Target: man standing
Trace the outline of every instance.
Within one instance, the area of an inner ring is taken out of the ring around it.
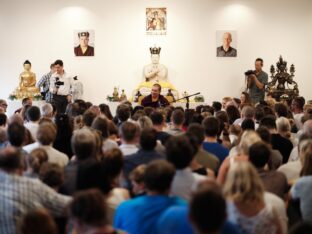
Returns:
[[[227,32],[223,34],[223,45],[217,48],[217,57],[236,57],[237,55],[237,50],[230,45],[232,41],[232,37],[231,33]]]
[[[38,81],[37,86],[40,90],[44,100],[46,100],[46,102],[51,103],[52,101],[52,93],[49,91],[50,87],[50,79],[52,75],[55,71],[54,67],[54,63],[53,62],[50,66],[50,72],[42,76],[40,80]]]
[[[249,93],[251,101],[255,104],[261,102],[259,101],[264,101],[265,93],[265,85],[267,84],[268,80],[268,74],[262,70],[263,65],[263,61],[261,58],[257,58],[255,62],[255,74],[250,74],[248,77],[247,86],[249,90]]]
[[[160,94],[161,92],[161,86],[157,83],[152,86],[151,94],[147,96],[141,101],[141,105],[145,107],[153,107],[155,108],[168,106],[169,104],[168,100],[162,95]]]
[[[52,103],[56,105],[57,111],[59,113],[64,113],[66,109],[68,103],[71,101],[72,97],[71,95],[72,91],[73,82],[73,78],[66,73],[63,68],[63,61],[61,60],[56,60],[54,64],[55,73],[52,74],[51,79],[50,88],[50,92],[53,94]]]
[[[78,32],[79,41],[80,45],[74,48],[75,55],[78,56],[94,56],[94,47],[88,45],[89,41],[89,32],[80,32],[79,34]]]

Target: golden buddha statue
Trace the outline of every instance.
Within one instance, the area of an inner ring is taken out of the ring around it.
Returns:
[[[28,97],[32,98],[35,96],[40,96],[40,92],[38,88],[36,86],[36,75],[31,70],[31,63],[27,60],[26,60],[23,65],[24,67],[24,71],[20,74],[19,79],[19,85],[17,89],[15,90],[14,95],[15,95],[17,99],[22,99]]]

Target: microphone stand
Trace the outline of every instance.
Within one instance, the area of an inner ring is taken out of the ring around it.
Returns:
[[[200,94],[200,92],[194,94],[192,94],[181,98],[173,101],[168,104],[174,103],[178,101],[183,100],[185,99],[186,101],[186,109],[189,110],[190,97],[195,96]]]

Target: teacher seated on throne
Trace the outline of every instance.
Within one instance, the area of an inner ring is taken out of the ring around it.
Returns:
[[[168,106],[169,104],[168,100],[162,95],[160,94],[161,92],[161,87],[159,84],[155,83],[152,87],[151,92],[151,94],[143,98],[141,102],[141,105],[145,107],[151,107],[156,108]]]

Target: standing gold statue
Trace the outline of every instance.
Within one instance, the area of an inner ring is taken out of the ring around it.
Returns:
[[[26,60],[23,65],[24,67],[24,71],[20,74],[19,79],[19,85],[17,89],[16,89],[14,93],[17,98],[18,99],[22,99],[28,97],[32,98],[35,96],[41,95],[40,94],[39,90],[36,86],[36,75],[31,70],[31,63],[27,60]]]

